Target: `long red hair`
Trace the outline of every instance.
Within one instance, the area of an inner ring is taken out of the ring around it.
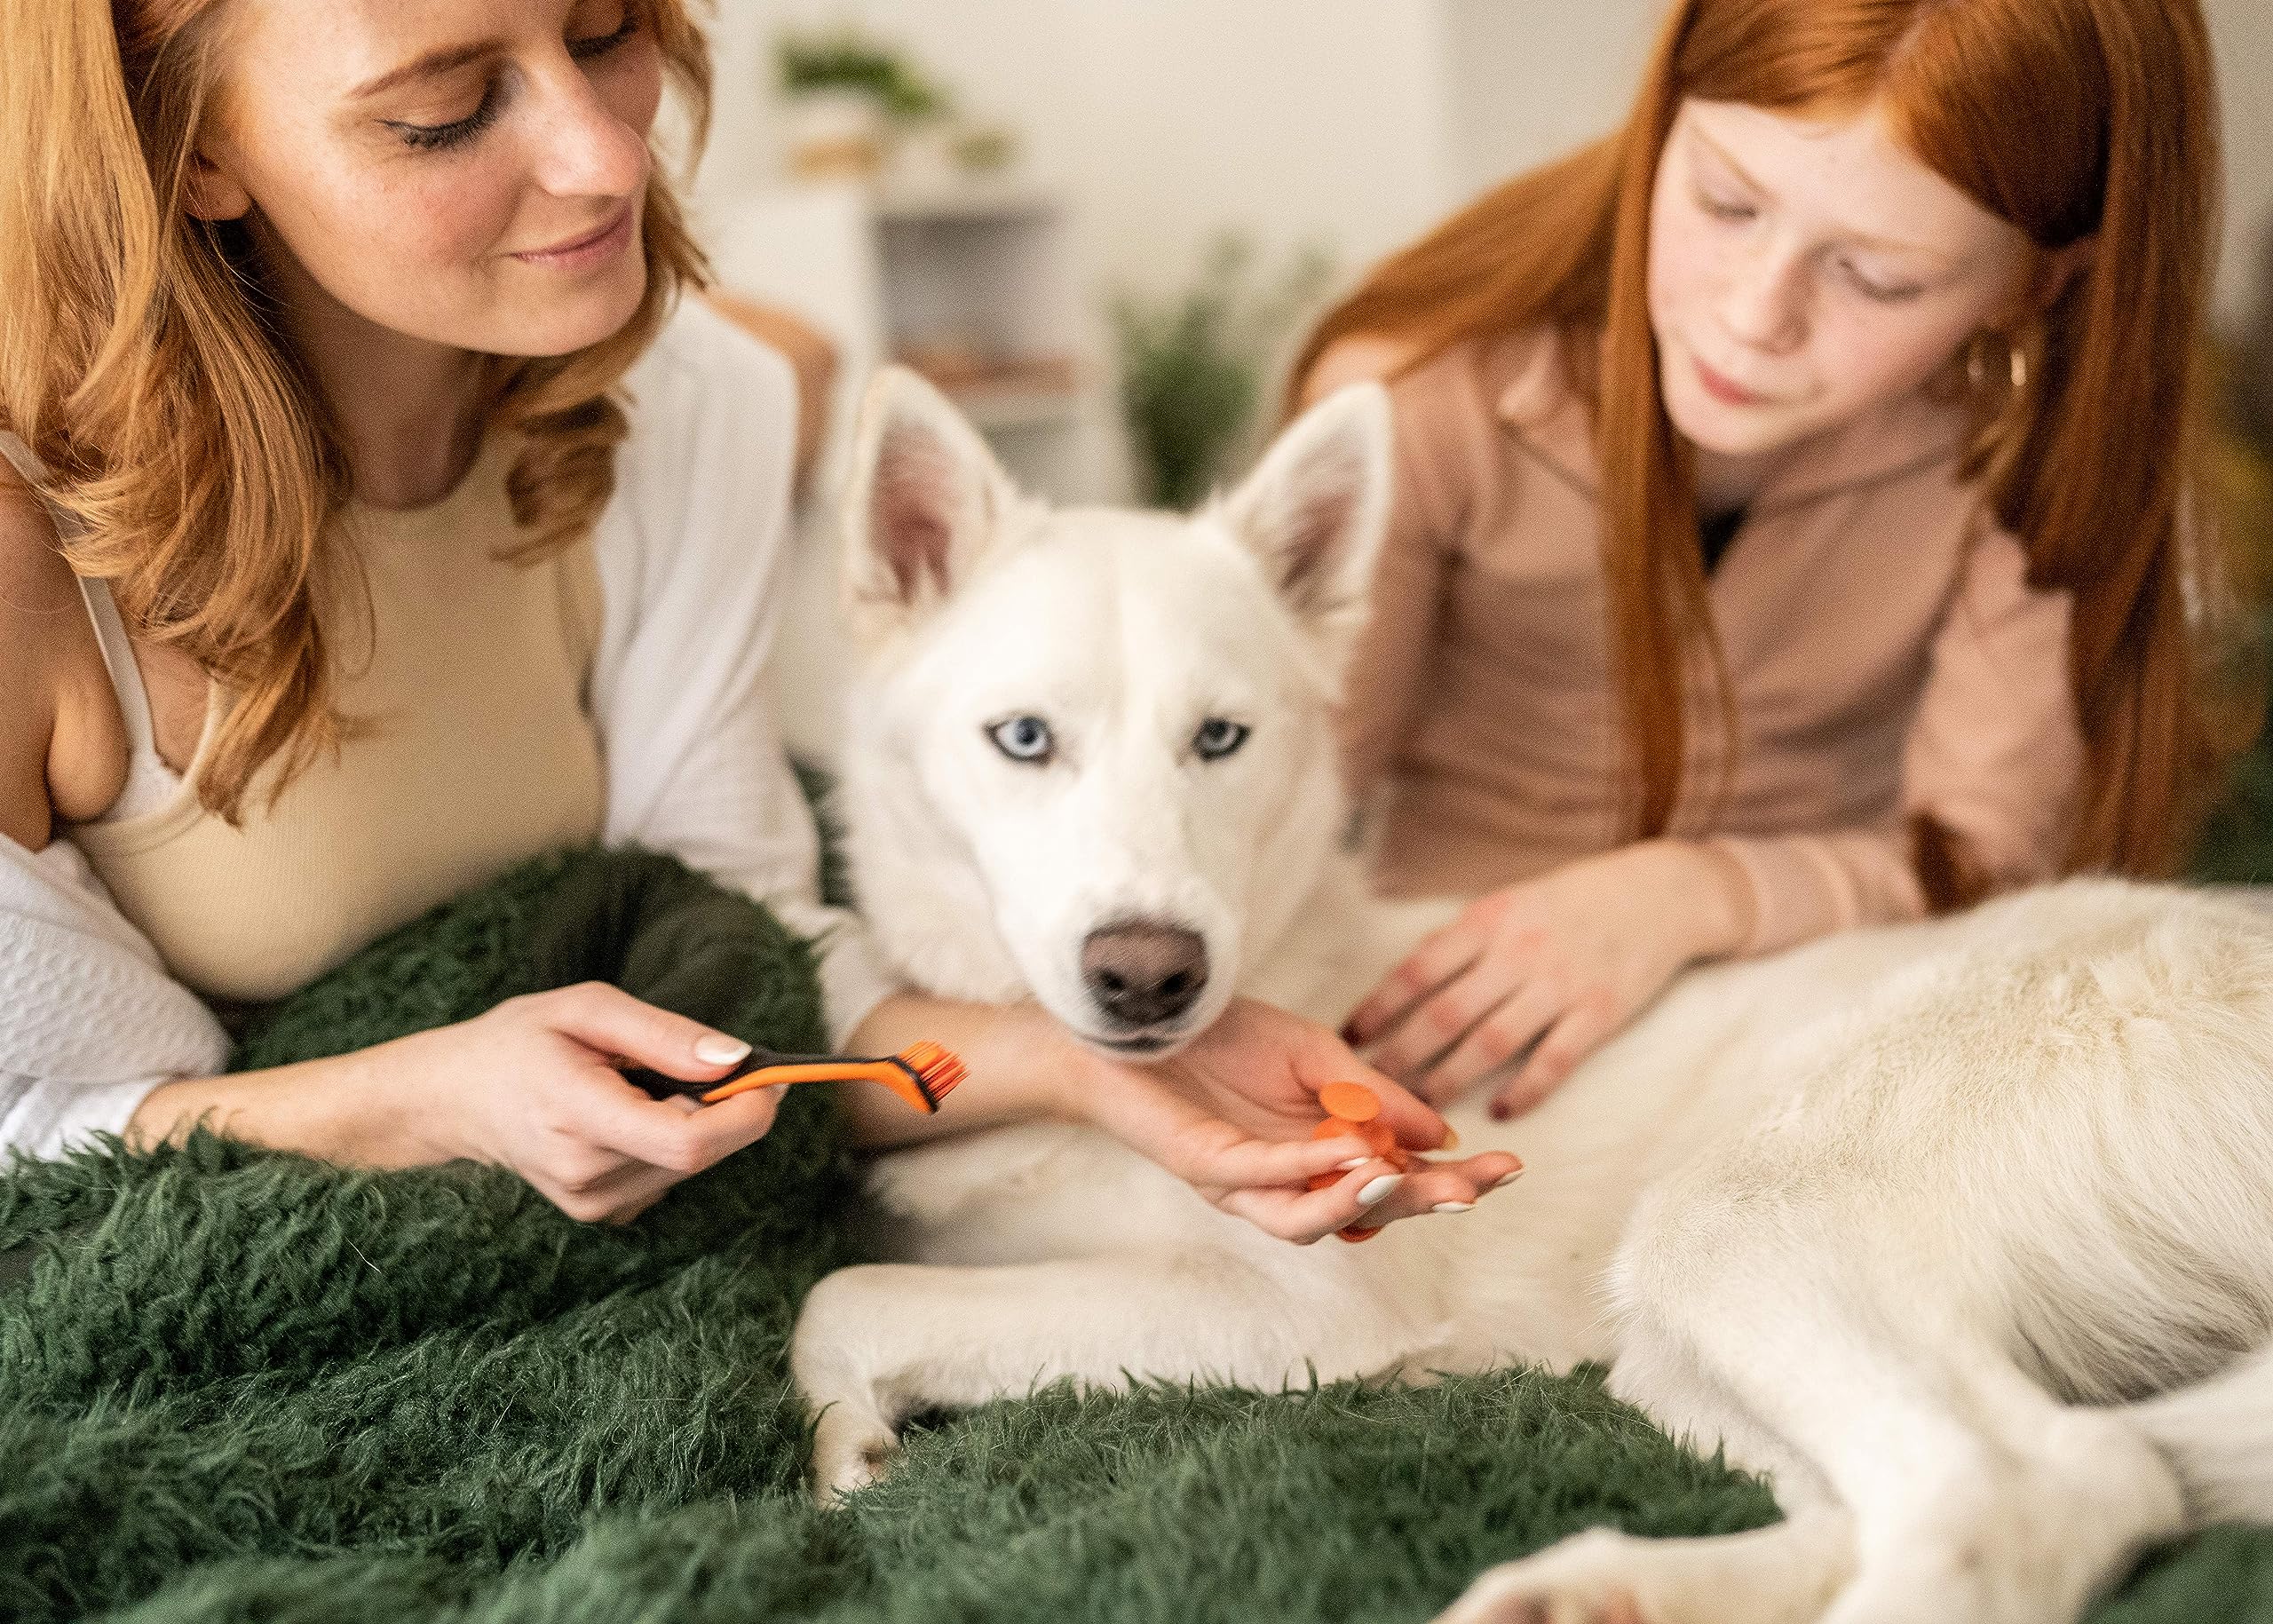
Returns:
[[[1691,692],[1711,692],[1733,725],[1705,594],[1691,457],[1665,413],[1645,295],[1650,204],[1659,157],[1684,98],[1740,102],[1803,116],[1836,116],[1879,102],[1905,145],[1938,174],[2047,252],[2096,236],[2090,263],[2016,339],[2029,360],[2026,386],[1984,401],[1968,462],[1997,519],[2025,544],[2031,582],[2072,594],[2071,668],[2087,755],[2068,866],[2150,873],[2168,867],[2219,752],[2198,656],[2216,582],[2190,472],[2199,382],[2198,351],[2219,189],[2214,88],[2206,32],[2195,0],[1680,0],[1660,34],[1630,119],[1612,136],[1500,186],[1372,272],[1311,333],[1293,373],[1296,392],[1327,346],[1358,334],[1395,341],[1407,370],[1469,337],[1546,327],[1564,331],[1595,411],[1603,469],[1603,543],[1635,834],[1661,834],[1683,789]],[[1930,823],[1918,830],[1921,878],[1939,905],[1966,899],[1976,888],[1963,854]]]

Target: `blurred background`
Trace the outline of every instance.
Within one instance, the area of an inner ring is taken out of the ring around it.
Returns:
[[[1210,434],[1238,440],[1239,362],[1270,368],[1285,334],[1331,289],[1493,181],[1610,129],[1626,109],[1663,0],[718,0],[717,120],[695,200],[726,283],[802,310],[838,345],[849,376],[885,353],[912,360],[967,400],[1023,475],[1057,497],[1184,497],[1206,473]],[[2273,6],[2265,0],[2205,0],[2219,57],[2229,191],[2218,305],[2220,331],[2236,342],[2261,319],[2273,254]]]
[[[1327,297],[1486,185],[1612,128],[1627,109],[1664,0],[717,0],[716,122],[692,191],[698,223],[727,291],[761,305],[744,313],[803,360],[815,408],[814,491],[828,493],[859,382],[879,360],[909,361],[961,400],[1022,481],[1052,498],[1190,504],[1243,463],[1270,412],[1288,345]],[[2220,75],[2228,195],[2214,313],[2220,506],[2255,582],[2273,544],[2273,35],[2269,0],[2205,0]],[[835,715],[829,694],[786,695],[795,744],[823,757]],[[789,624],[825,627],[829,547],[817,539],[800,562],[808,613]],[[808,648],[789,669],[825,674],[827,651]],[[2264,827],[2273,830],[2273,763],[2263,772]]]

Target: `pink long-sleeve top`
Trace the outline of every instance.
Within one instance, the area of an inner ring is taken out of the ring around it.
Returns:
[[[1732,686],[1740,738],[1721,800],[1699,789],[1677,803],[1668,834],[1707,840],[1735,860],[1752,891],[1748,952],[1764,952],[1845,926],[1917,917],[1927,906],[1911,852],[1911,815],[1927,812],[1961,841],[1965,858],[1995,887],[2030,883],[2057,867],[2083,757],[2069,671],[2067,595],[2027,584],[2023,550],[1958,471],[1966,424],[1960,409],[1919,395],[1890,404],[1801,448],[1762,487],[1708,582],[1709,606]],[[1619,844],[1621,762],[1596,494],[1599,470],[1588,408],[1570,384],[1558,339],[1538,334],[1461,344],[1393,382],[1398,491],[1367,628],[1348,679],[1342,724],[1350,784],[1376,818],[1376,882],[1392,895],[1476,893]],[[1693,727],[1689,784],[1711,785],[1725,746]],[[1377,368],[1382,356],[1329,355],[1320,383]]]

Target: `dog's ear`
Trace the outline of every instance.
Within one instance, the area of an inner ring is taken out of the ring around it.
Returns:
[[[1271,445],[1253,473],[1221,505],[1218,517],[1256,558],[1268,579],[1311,634],[1325,646],[1337,666],[1365,617],[1374,566],[1387,527],[1391,492],[1391,416],[1388,394],[1378,384],[1366,383],[1342,389],[1308,410]]]
[[[855,434],[851,483],[844,508],[843,593],[850,621],[859,630],[880,632],[904,625],[945,601],[994,541],[1015,499],[1014,488],[990,449],[962,414],[931,384],[907,368],[889,366],[879,372],[866,392]]]

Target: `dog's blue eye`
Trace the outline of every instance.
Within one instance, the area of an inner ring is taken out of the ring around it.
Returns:
[[[1023,715],[998,723],[988,729],[989,736],[999,750],[1013,760],[1031,764],[1041,764],[1049,761],[1054,754],[1054,737],[1049,725],[1040,717]]]
[[[1204,761],[1215,761],[1228,757],[1239,749],[1250,735],[1251,729],[1244,725],[1222,718],[1209,718],[1201,724],[1192,739],[1192,749]]]

